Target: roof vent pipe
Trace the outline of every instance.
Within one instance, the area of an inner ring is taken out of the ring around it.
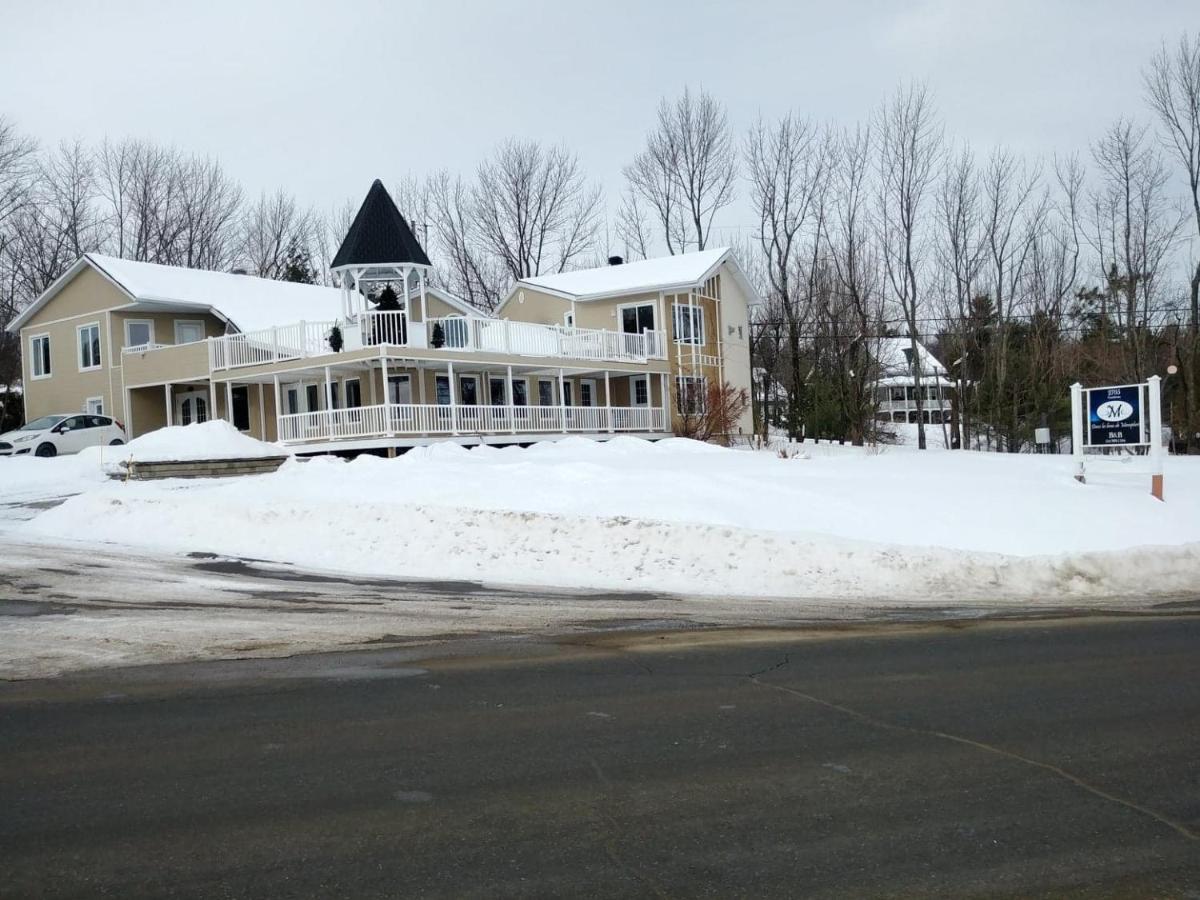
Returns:
[[[622,256],[617,255],[613,255],[608,258],[608,264],[611,266],[618,266],[623,264],[624,260]]]

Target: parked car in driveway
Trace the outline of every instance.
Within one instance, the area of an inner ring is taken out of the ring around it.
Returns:
[[[125,443],[126,437],[123,424],[108,416],[92,414],[68,414],[46,415],[27,423],[20,428],[0,435],[0,456],[35,455],[41,457],[51,457],[78,452],[86,447],[101,445],[120,445]]]

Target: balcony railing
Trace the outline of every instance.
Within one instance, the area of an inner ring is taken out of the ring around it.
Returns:
[[[665,358],[665,342],[661,332],[649,331],[635,334],[604,330],[547,325],[500,319],[445,317],[426,321],[426,342],[430,348],[494,353],[508,355],[573,358],[600,361],[640,361]]]
[[[336,322],[302,322],[258,331],[231,334],[210,340],[210,369],[214,371],[296,359],[332,353],[328,339]]]
[[[282,415],[277,418],[279,442],[290,443],[399,436],[493,435],[551,433],[660,432],[667,431],[666,411],[657,407],[491,406],[412,404],[383,404],[369,406]]]

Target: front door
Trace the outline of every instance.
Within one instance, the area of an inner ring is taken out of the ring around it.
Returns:
[[[209,398],[207,390],[190,390],[175,393],[175,401],[174,420],[176,425],[186,425],[208,421],[209,417]]]
[[[636,406],[649,406],[649,384],[647,376],[631,376],[630,381],[630,393],[631,405]]]

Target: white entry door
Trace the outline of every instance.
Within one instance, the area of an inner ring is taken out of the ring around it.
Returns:
[[[632,406],[648,406],[650,401],[649,383],[648,376],[631,376],[630,381],[630,402]]]
[[[175,398],[174,423],[178,425],[187,425],[207,421],[210,417],[208,390],[190,390],[176,393]]]

